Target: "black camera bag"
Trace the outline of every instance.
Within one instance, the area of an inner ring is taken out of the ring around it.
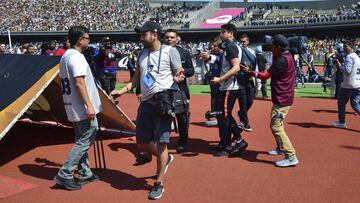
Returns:
[[[189,108],[189,104],[186,96],[184,91],[180,90],[176,91],[173,91],[172,94],[172,101],[173,111],[175,114],[184,113],[188,112]]]

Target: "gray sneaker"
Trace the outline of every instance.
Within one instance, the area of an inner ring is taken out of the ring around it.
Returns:
[[[56,184],[63,186],[65,189],[73,191],[71,190],[77,190],[81,189],[81,185],[76,182],[74,178],[69,179],[65,179],[63,178],[58,175],[56,175],[53,180],[54,180]]]
[[[278,149],[274,149],[267,152],[269,155],[280,155],[285,154],[280,150]]]
[[[164,173],[165,175],[168,169],[168,167],[173,160],[174,160],[174,156],[171,154],[169,154],[168,159],[168,161],[164,171]]]
[[[296,156],[291,156],[293,157],[286,158],[282,160],[275,163],[276,166],[281,167],[285,167],[294,166],[298,164],[299,162]]]
[[[100,179],[98,175],[93,174],[92,176],[85,179],[80,179],[78,180],[78,184],[83,185],[87,184],[87,183],[99,181]]]
[[[347,127],[346,123],[342,123],[338,121],[336,121],[332,123],[332,126],[336,128],[347,128]]]
[[[148,198],[152,200],[156,200],[161,198],[164,192],[165,191],[163,185],[162,187],[161,183],[154,183],[154,185],[151,190],[149,194]]]

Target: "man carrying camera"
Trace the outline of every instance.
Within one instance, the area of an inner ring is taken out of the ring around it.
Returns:
[[[222,30],[220,34],[221,39],[223,43],[224,50],[224,54],[222,62],[222,67],[220,77],[214,77],[211,81],[211,83],[220,84],[219,92],[222,105],[222,109],[223,115],[219,120],[218,127],[224,130],[224,140],[219,142],[220,149],[214,152],[214,156],[230,156],[234,155],[243,150],[247,148],[248,144],[242,139],[241,135],[241,131],[232,115],[232,111],[236,100],[239,87],[238,83],[235,76],[240,69],[241,48],[236,43],[234,40],[234,36],[236,35],[236,29],[235,25],[229,23],[221,26]],[[236,140],[236,143],[234,147],[231,146],[231,142],[232,140],[231,136],[232,132],[234,135],[234,140]]]
[[[213,40],[211,46],[211,52],[205,51],[200,54],[200,58],[204,60],[206,65],[210,67],[207,73],[211,79],[215,77],[220,77],[221,68],[222,66],[223,54],[224,54],[221,46],[222,42],[220,36],[216,36]],[[217,121],[218,121],[215,125],[219,124],[220,123],[218,118],[222,116],[222,109],[223,104],[221,99],[220,98],[219,90],[220,84],[215,84],[211,83],[210,86],[211,106],[210,111],[205,112],[205,116],[209,121],[210,119],[211,118],[216,117]],[[224,146],[224,134],[223,130],[222,130],[219,125],[219,130],[220,146]],[[212,149],[217,151],[218,147],[218,146],[214,148]]]
[[[111,92],[111,96],[115,99],[132,89],[140,85],[142,95],[140,104],[137,115],[136,124],[136,141],[139,148],[152,154],[157,157],[157,177],[153,187],[149,195],[149,199],[160,199],[164,191],[163,182],[163,177],[167,170],[168,166],[172,161],[174,157],[168,153],[167,145],[169,141],[172,120],[171,102],[169,98],[170,90],[178,90],[178,84],[184,80],[184,70],[181,66],[181,62],[179,52],[174,48],[166,45],[162,45],[160,41],[161,26],[156,23],[151,21],[147,21],[140,27],[136,27],[135,31],[140,34],[140,39],[145,47],[139,55],[137,67],[135,75],[132,79],[133,80],[120,90],[115,90]]]
[[[338,109],[338,120],[331,125],[336,128],[347,128],[345,120],[345,113],[346,105],[350,98],[351,105],[355,112],[360,116],[360,59],[358,55],[354,51],[354,44],[350,41],[346,41],[344,44],[344,51],[346,55],[345,61],[342,63],[336,59],[335,64],[337,68],[343,71],[343,77],[344,79],[341,85],[341,88],[337,99]]]
[[[108,95],[115,88],[116,80],[117,62],[116,58],[121,58],[121,53],[113,49],[112,46],[111,41],[109,37],[104,37],[102,46],[100,47],[100,51],[99,55],[96,56],[95,59],[97,66],[97,79],[99,79],[101,86],[105,91]]]
[[[275,163],[276,166],[285,167],[297,165],[299,162],[296,156],[296,152],[289,139],[284,129],[284,119],[291,107],[294,100],[295,78],[295,64],[293,56],[288,50],[289,43],[285,36],[278,34],[273,36],[270,43],[274,59],[274,62],[268,70],[268,72],[264,73],[254,71],[250,71],[248,67],[241,66],[242,71],[248,72],[252,75],[262,80],[272,78],[270,83],[271,87],[272,99],[273,105],[271,113],[271,119],[270,126],[277,145],[277,148],[268,152],[271,155],[285,155],[285,159],[282,160]]]
[[[186,79],[194,75],[194,69],[191,57],[190,52],[178,45],[179,38],[177,31],[174,29],[166,29],[164,36],[164,43],[170,46],[175,48],[179,52],[182,66],[184,69],[184,74],[185,78],[184,81],[178,84],[181,92],[185,94],[187,101],[182,101],[187,103],[187,107],[184,112],[175,112],[177,120],[179,133],[179,138],[177,142],[177,146],[176,149],[177,153],[181,153],[186,151],[187,144],[188,140],[188,136],[190,113],[188,108],[188,104],[190,99],[189,87],[188,87]]]

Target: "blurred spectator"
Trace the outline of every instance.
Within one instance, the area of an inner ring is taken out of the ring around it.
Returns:
[[[6,53],[6,45],[5,44],[0,42],[0,54],[2,54]]]
[[[70,43],[67,37],[65,37],[63,42],[63,46],[55,51],[55,56],[63,56],[66,50],[70,48]]]
[[[57,44],[56,41],[52,40],[52,42],[51,40],[47,50],[44,52],[44,55],[48,55],[51,56],[55,55],[56,51],[57,51],[56,48]]]

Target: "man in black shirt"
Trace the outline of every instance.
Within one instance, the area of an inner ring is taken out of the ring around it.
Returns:
[[[187,83],[186,78],[192,77],[194,74],[194,69],[192,61],[190,54],[191,53],[178,45],[179,37],[177,31],[174,29],[169,29],[165,31],[164,39],[164,43],[168,45],[176,48],[180,55],[182,66],[184,68],[184,72],[185,78],[183,82],[179,84],[178,83],[181,92],[182,90],[185,94],[188,101],[190,98],[189,89]],[[179,134],[179,138],[177,142],[177,147],[176,149],[178,153],[186,152],[186,148],[188,140],[189,119],[190,113],[189,111],[181,113],[176,113],[177,122],[178,124]]]

